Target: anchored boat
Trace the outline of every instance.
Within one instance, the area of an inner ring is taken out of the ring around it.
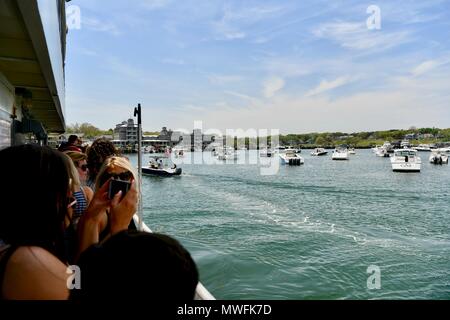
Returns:
[[[439,151],[437,151],[432,153],[429,159],[430,163],[437,165],[448,164],[448,155],[445,154]]]
[[[418,155],[417,151],[413,149],[398,149],[400,150],[395,150],[394,154],[391,159],[392,168],[394,172],[421,172],[421,163],[422,163],[421,159]]]
[[[290,151],[285,153],[279,154],[280,160],[281,160],[281,164],[286,165],[295,166],[299,166],[304,164],[304,160],[301,156],[294,152]]]

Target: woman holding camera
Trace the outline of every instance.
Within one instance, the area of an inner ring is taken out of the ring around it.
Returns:
[[[80,243],[79,249],[81,253],[91,245],[107,238],[121,231],[127,230],[137,210],[139,192],[136,181],[137,177],[136,171],[129,161],[123,157],[114,156],[107,159],[102,166],[97,176],[95,189],[97,190],[89,207],[80,220],[83,232],[79,237]]]

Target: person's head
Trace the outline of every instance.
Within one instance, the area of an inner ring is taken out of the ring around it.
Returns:
[[[138,177],[135,169],[126,157],[114,156],[113,157],[107,158],[101,168],[98,174],[95,186],[96,190],[99,190],[108,179],[113,178],[117,178],[124,181],[128,181],[137,180]]]
[[[0,238],[7,243],[20,246],[40,246],[58,255],[61,248],[65,216],[66,216],[71,192],[70,187],[71,183],[69,169],[71,163],[67,157],[58,151],[34,145],[22,145],[8,148],[0,151],[0,166],[4,169],[0,191],[1,197],[5,200],[3,205],[10,204],[0,209]]]
[[[88,175],[87,156],[86,154],[78,152],[72,151],[68,151],[64,153],[70,157],[76,168],[79,176],[80,182],[84,183],[87,179]]]
[[[197,267],[189,252],[175,239],[165,235],[134,231],[124,231],[113,236],[103,244],[91,247],[81,255],[78,265],[82,271],[81,284],[81,290],[76,293],[86,300],[102,298],[109,300],[128,299],[147,300],[193,300],[199,279]]]
[[[113,143],[109,140],[102,138],[97,140],[87,149],[87,159],[89,171],[89,176],[92,181],[95,181],[98,173],[104,162],[107,158],[118,154],[117,150]]]
[[[78,136],[74,135],[70,135],[68,139],[68,143],[72,145],[78,144],[77,143],[78,139],[79,140]]]

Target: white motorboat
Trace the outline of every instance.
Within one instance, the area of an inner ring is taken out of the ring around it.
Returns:
[[[447,148],[441,148],[437,150],[438,152],[443,153],[450,153],[450,147],[445,147]]]
[[[377,157],[390,157],[390,153],[394,153],[394,149],[391,143],[387,141],[381,147],[377,147],[373,149]]]
[[[301,149],[294,148],[290,147],[287,147],[283,152],[287,153],[291,152],[300,154],[302,152]]]
[[[281,160],[281,164],[284,165],[299,166],[304,164],[304,160],[301,156],[294,152],[290,151],[285,153],[279,154],[280,160]]]
[[[349,155],[356,155],[356,152],[354,148],[352,148],[348,150]]]
[[[421,159],[418,155],[417,151],[413,149],[399,149],[395,150],[394,154],[391,158],[392,168],[394,172],[421,172],[421,163],[422,163]]]
[[[411,148],[417,151],[424,152],[430,152],[432,151],[432,147],[431,149],[430,145],[424,144],[420,144],[419,146]]]
[[[332,158],[332,160],[341,160],[346,161],[344,160],[349,160],[349,154],[348,149],[341,148],[337,148],[333,153]]]
[[[313,149],[315,150],[311,152],[311,156],[324,156],[328,154],[328,150],[327,152],[324,148],[315,148],[317,149]]]
[[[431,155],[429,159],[430,163],[435,164],[437,165],[448,164],[448,155],[445,154],[439,151],[434,151]]]

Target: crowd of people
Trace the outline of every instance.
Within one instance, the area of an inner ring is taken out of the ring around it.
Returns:
[[[146,295],[151,292],[150,299],[193,299],[199,278],[196,265],[188,251],[176,240],[167,235],[153,234],[137,231],[132,219],[138,208],[139,191],[136,171],[127,158],[120,156],[112,143],[105,139],[96,140],[83,154],[80,139],[72,135],[68,143],[57,150],[35,145],[23,145],[10,147],[0,151],[0,166],[5,169],[5,179],[0,188],[0,193],[4,201],[11,204],[0,211],[0,299],[9,300],[91,300],[97,298],[114,297],[133,298],[145,288]],[[71,289],[68,285],[68,266],[77,265],[81,271],[81,289]],[[109,191],[113,181],[118,179],[128,182],[131,188],[111,195]]]

